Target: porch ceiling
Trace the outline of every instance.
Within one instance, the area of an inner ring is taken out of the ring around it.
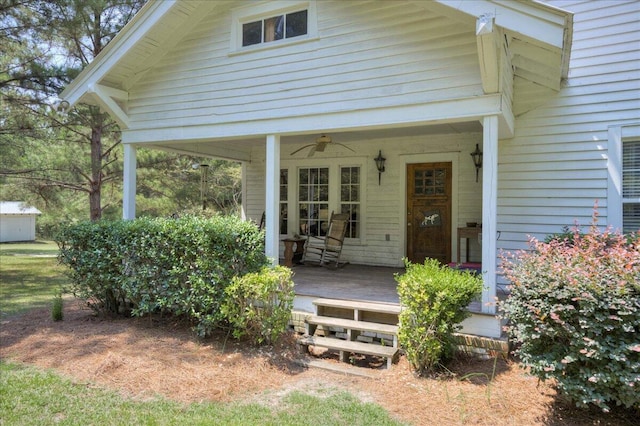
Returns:
[[[282,146],[313,143],[320,134],[327,134],[336,142],[349,144],[349,142],[421,136],[429,136],[441,134],[451,134],[474,133],[482,132],[482,127],[479,121],[448,123],[429,125],[406,127],[368,129],[354,131],[334,131],[320,128],[312,133],[281,136],[281,142]],[[262,137],[252,137],[229,140],[217,139],[212,139],[193,141],[175,141],[144,145],[146,147],[185,154],[200,157],[218,158],[239,161],[251,161],[250,154],[252,148],[265,145],[266,135]],[[287,154],[287,148],[282,148],[282,156]]]

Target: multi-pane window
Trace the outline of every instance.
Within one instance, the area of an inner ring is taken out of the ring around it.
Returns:
[[[624,141],[623,144],[622,168],[623,172],[622,187],[623,211],[623,232],[637,232],[640,228],[640,140],[636,141]]]
[[[242,46],[248,46],[301,36],[307,34],[308,28],[307,20],[308,14],[307,10],[296,11],[296,12],[277,15],[268,18],[242,24]]]
[[[316,167],[312,168],[299,168],[298,191],[298,213],[300,234],[305,235],[320,236],[325,235],[328,227],[329,215],[329,168]]]
[[[281,169],[280,172],[280,234],[287,234],[288,232],[288,171],[287,169]]]
[[[340,172],[340,209],[341,213],[349,213],[349,218],[346,235],[347,238],[359,238],[360,232],[360,167],[341,167]]]

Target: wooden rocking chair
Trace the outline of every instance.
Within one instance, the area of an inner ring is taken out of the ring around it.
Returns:
[[[334,214],[332,211],[326,236],[320,237],[309,236],[305,245],[303,260],[304,263],[316,263],[321,266],[332,266],[339,267],[343,266],[348,262],[339,262],[348,224],[349,214]]]

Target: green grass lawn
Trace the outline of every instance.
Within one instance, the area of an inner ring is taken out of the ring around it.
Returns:
[[[58,251],[57,244],[50,242],[35,242],[37,243],[0,244],[0,319],[34,308],[49,306],[52,302],[54,294],[69,281],[63,274],[63,269],[57,262],[56,256]]]
[[[374,404],[361,402],[346,392],[329,393],[325,396],[313,396],[295,392],[285,396],[277,406],[269,407],[258,404],[237,404],[203,403],[185,405],[159,398],[151,401],[133,401],[117,394],[82,383],[74,383],[52,372],[0,361],[0,424],[15,425],[165,425],[299,425],[307,424],[324,425],[398,425],[402,424],[391,419],[382,408]]]
[[[32,255],[36,256],[43,255],[48,255],[55,256],[58,252],[58,247],[56,243],[52,241],[41,241],[39,240],[34,242],[14,243],[0,243],[0,256],[9,255]]]

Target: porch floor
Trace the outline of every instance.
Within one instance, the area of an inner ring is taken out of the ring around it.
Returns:
[[[377,302],[399,304],[399,297],[397,291],[397,283],[394,278],[394,274],[404,272],[404,268],[395,268],[348,264],[340,268],[335,269],[324,267],[300,265],[292,267],[293,273],[294,289],[296,296]]]
[[[405,273],[403,268],[379,267],[375,266],[348,264],[343,267],[337,269],[315,266],[297,265],[292,268],[295,294],[297,298],[325,298],[395,304],[399,304],[399,297],[397,291],[397,284],[393,275]],[[470,312],[481,313],[481,302],[474,302],[469,307]]]

